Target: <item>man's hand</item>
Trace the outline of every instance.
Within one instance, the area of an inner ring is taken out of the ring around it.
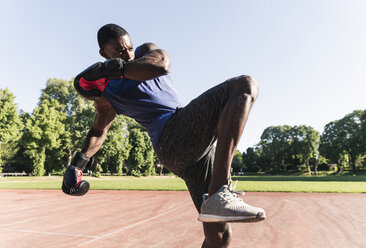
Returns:
[[[94,81],[98,80],[102,78],[111,79],[116,79],[120,78],[124,76],[124,69],[125,61],[120,58],[114,58],[106,61],[102,63],[103,62],[98,62],[92,65],[82,72],[80,74],[85,80],[90,81]]]
[[[84,180],[81,180],[83,175],[82,171],[86,168],[91,170],[95,170],[97,162],[92,157],[90,158],[83,154],[84,153],[77,152],[74,156],[72,160],[70,165],[68,166],[64,175],[62,186],[62,191],[67,194],[75,196],[82,196],[88,192],[90,186],[88,182]]]
[[[113,58],[115,59],[110,59],[104,62],[98,62],[90,66],[82,72],[75,77],[74,82],[74,86],[77,92],[81,95],[87,99],[92,100],[99,99],[102,95],[102,93],[107,85],[108,80],[115,79],[119,79],[124,77],[124,68],[125,62],[120,58]]]

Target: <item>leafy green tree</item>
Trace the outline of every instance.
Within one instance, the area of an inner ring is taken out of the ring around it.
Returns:
[[[362,169],[360,170],[365,170],[366,166],[366,154],[358,156],[355,162],[356,167]]]
[[[359,156],[362,156],[365,152],[365,148],[363,145],[363,131],[362,129],[364,112],[365,111],[357,110],[347,115],[341,119],[328,123],[325,127],[321,137],[321,143],[320,150],[323,156],[333,162],[337,162],[338,165],[340,165],[340,159],[345,152],[348,155],[351,167],[352,167],[353,171],[356,171],[356,162]]]
[[[300,161],[302,163],[306,164],[307,169],[309,174],[311,174],[310,161],[312,159],[315,161],[319,154],[318,149],[320,142],[320,133],[309,126],[301,125],[303,126],[294,126],[291,130],[291,138],[292,140],[291,145],[293,153],[293,156],[297,157]]]
[[[104,172],[118,173],[118,175],[122,175],[122,170],[125,160],[127,159],[130,147],[128,137],[129,133],[127,127],[128,117],[118,115],[113,122],[108,132],[107,137],[103,145],[97,154],[97,160],[102,166]]]
[[[128,169],[129,169],[128,173],[131,175],[136,176],[141,176],[141,173],[142,167],[144,163],[144,151],[145,149],[144,136],[139,128],[135,128],[131,130],[130,129],[129,142],[131,146],[131,147],[129,155],[127,162]]]
[[[363,164],[363,168],[365,168],[366,166],[366,110],[364,110],[362,115],[361,116],[360,121],[361,119],[361,127],[360,134],[362,151],[361,151],[363,159],[360,159],[361,163]]]
[[[261,140],[258,146],[258,153],[260,150],[260,158],[262,162],[270,164],[270,169],[277,171],[299,170],[300,164],[305,164],[309,173],[311,172],[310,165],[311,160],[315,165],[315,161],[318,156],[318,149],[320,137],[319,133],[311,127],[303,125],[301,126],[292,126],[285,125],[283,126],[272,126],[265,129],[261,137]]]
[[[144,150],[144,162],[142,168],[142,172],[144,176],[146,176],[155,175],[154,162],[154,152],[152,144],[150,140],[150,138],[147,132],[143,132],[144,140],[144,145],[145,143]]]
[[[58,101],[52,99],[48,100],[45,98],[34,110],[31,116],[26,119],[23,142],[26,149],[24,154],[28,155],[33,162],[33,174],[37,176],[42,176],[45,172],[44,164],[46,160],[46,151],[59,148],[61,144],[59,137],[64,133],[65,129],[63,122],[65,118],[65,113],[58,111],[60,105]]]
[[[53,78],[47,80],[45,88],[41,90],[40,102],[41,102],[46,99],[48,100],[50,99],[57,100],[59,104],[58,106],[58,110],[65,112],[68,117],[73,115],[74,114],[73,107],[74,102],[77,97],[77,94],[72,85],[73,81],[73,80],[70,81]]]
[[[319,153],[318,157],[315,161],[314,172],[316,174],[318,174],[318,166],[323,164],[327,164],[328,160]]]
[[[235,173],[242,172],[244,169],[243,158],[242,160],[243,154],[238,150],[236,150],[232,161],[231,167],[233,172]]]
[[[283,126],[272,126],[265,129],[261,136],[261,140],[259,144],[261,148],[262,152],[262,156],[270,162],[271,166],[274,171],[279,171],[284,170],[285,172],[287,168],[285,160],[291,156],[291,140],[290,133],[291,127],[287,125]]]
[[[56,100],[59,104],[57,110],[66,114],[66,117],[63,122],[65,130],[59,138],[61,145],[57,148],[46,151],[46,168],[58,171],[64,169],[66,165],[70,163],[71,159],[75,152],[80,149],[85,138],[93,122],[95,116],[95,112],[92,101],[87,101],[78,95],[73,86],[73,80],[68,81],[52,78],[47,81],[46,86],[42,91],[40,102],[46,99],[49,100]]]
[[[19,114],[22,121],[22,126],[23,128],[21,132],[22,132],[22,136],[17,143],[18,143],[18,148],[15,155],[9,162],[10,162],[9,167],[10,167],[12,171],[24,171],[28,173],[31,173],[33,169],[33,163],[29,156],[25,154],[26,148],[26,144],[25,139],[26,141],[26,136],[24,135],[25,131],[25,124],[27,121],[31,116],[30,114],[21,110]]]
[[[271,166],[271,160],[268,156],[264,156],[263,153],[262,147],[259,145],[256,146],[247,148],[246,152],[244,152],[242,156],[242,160],[243,166],[245,171],[251,172],[268,171],[272,169]]]
[[[155,175],[155,170],[154,166],[158,161],[148,134],[145,128],[135,121],[129,117],[129,121],[127,123],[128,130],[139,130],[143,137],[143,142],[142,140],[138,142],[134,141],[131,141],[135,138],[134,137],[130,137],[130,141],[131,149],[134,149],[135,144],[136,145],[142,148],[141,152],[143,153],[142,158],[143,156],[143,163],[140,169],[140,174],[146,176],[151,175]],[[159,169],[163,170],[163,167]]]
[[[129,135],[130,152],[127,161],[127,165],[130,175],[138,176],[145,175],[143,176],[155,175],[154,163],[155,161],[153,148],[149,137],[147,133],[144,128],[132,120],[130,118],[130,122],[128,126],[130,134]]]
[[[61,145],[56,148],[46,150],[45,170],[49,172],[57,172],[62,171],[67,163],[71,153],[70,145],[72,144],[71,140],[70,123],[73,114],[71,110],[72,102],[74,98],[73,90],[71,86],[71,81],[56,79],[51,77],[46,83],[45,88],[41,90],[41,94],[39,104],[45,100],[54,100],[59,103],[56,110],[60,112],[65,113],[66,117],[62,122],[65,128],[65,130],[58,139]]]
[[[2,170],[2,166],[10,159],[16,154],[18,148],[17,145],[18,140],[21,138],[23,125],[22,121],[18,113],[18,109],[14,102],[15,97],[7,88],[4,90],[0,88],[0,173]]]
[[[342,145],[344,149],[348,154],[350,163],[354,171],[356,171],[356,160],[365,152],[365,148],[360,144],[362,144],[361,133],[361,117],[364,111],[357,110],[347,115],[338,122],[341,128],[338,139],[343,143]]]
[[[326,157],[330,162],[334,162],[337,163],[339,168],[339,160],[341,155],[343,151],[342,146],[337,141],[337,130],[336,121],[333,121],[329,123],[324,127],[324,130],[321,136],[321,140],[319,150],[322,156]]]

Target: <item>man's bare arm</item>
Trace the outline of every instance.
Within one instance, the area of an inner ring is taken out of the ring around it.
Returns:
[[[81,152],[86,155],[90,157],[94,155],[100,148],[104,142],[108,131],[114,119],[116,114],[110,103],[106,99],[103,95],[101,98],[94,101],[96,112],[96,116],[93,124],[84,141],[83,147]]]
[[[127,62],[124,67],[124,74],[126,78],[136,80],[147,80],[168,74],[170,70],[170,58],[166,51],[158,48],[155,44],[151,43],[144,43],[140,48],[142,55],[142,57],[136,59],[131,61]]]

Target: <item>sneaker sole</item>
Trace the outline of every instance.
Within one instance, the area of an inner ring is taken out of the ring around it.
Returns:
[[[257,216],[221,216],[205,214],[199,214],[198,220],[202,222],[256,222],[263,221],[266,217],[264,213],[258,213]]]

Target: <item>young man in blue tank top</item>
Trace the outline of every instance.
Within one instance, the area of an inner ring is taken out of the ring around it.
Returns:
[[[98,31],[99,54],[107,60],[94,64],[75,77],[74,85],[79,94],[86,98],[94,101],[96,117],[82,147],[81,152],[77,152],[66,170],[62,186],[62,190],[67,194],[78,196],[84,195],[89,190],[89,183],[81,179],[83,169],[93,163],[92,157],[102,145],[112,122],[117,114],[122,114],[133,118],[145,128],[149,134],[158,158],[167,168],[185,181],[193,201],[199,213],[198,219],[203,223],[205,238],[201,247],[227,247],[232,239],[230,222],[254,222],[264,220],[266,215],[263,209],[248,205],[237,195],[243,192],[233,190],[230,174],[231,163],[252,106],[258,96],[258,85],[252,77],[243,75],[228,80],[205,92],[184,107],[180,103],[169,74],[170,66],[170,59],[167,53],[152,43],[146,43],[134,49],[128,33],[120,26],[113,24],[107,24]]]

